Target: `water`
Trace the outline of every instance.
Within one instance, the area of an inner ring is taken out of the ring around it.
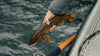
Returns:
[[[62,24],[61,24],[58,26],[57,27],[53,32],[48,34],[51,37],[52,41],[51,43],[47,43],[43,40],[40,41],[40,43],[33,47],[28,46],[28,44],[27,44],[34,31],[35,31],[42,22],[45,15],[48,7],[50,3],[53,0],[36,0],[38,1],[32,0],[0,0],[0,56],[32,56],[35,52],[35,54],[40,55],[47,52],[53,48],[57,45],[61,43],[66,39],[67,39],[71,36],[76,33],[82,23],[90,8],[93,4],[94,0],[75,0],[67,7],[66,8],[64,11],[64,12],[68,12],[68,14],[73,13],[77,13],[77,15],[73,23],[67,22],[67,21]],[[58,56],[66,56],[66,55],[68,48],[67,48]]]

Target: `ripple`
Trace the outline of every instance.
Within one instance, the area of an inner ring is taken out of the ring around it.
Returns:
[[[33,23],[29,22],[22,21],[19,21],[15,22],[11,22],[14,24],[18,24],[18,23],[26,25],[33,25]]]
[[[0,53],[5,55],[6,53],[9,56],[33,56],[30,54],[37,54],[38,56],[44,52],[45,53],[51,49],[54,48],[52,47],[59,44],[65,40],[65,36],[67,40],[67,38],[71,35],[72,34],[76,32],[77,32],[77,31],[80,27],[82,20],[80,23],[80,21],[72,23],[65,23],[58,26],[57,27],[53,32],[48,34],[51,38],[52,39],[52,43],[48,44],[49,43],[45,43],[45,41],[40,41],[42,42],[33,47],[31,47],[26,44],[29,40],[28,40],[31,35],[32,32],[33,34],[33,30],[36,30],[42,22],[40,18],[41,18],[46,15],[45,14],[47,10],[47,8],[52,0],[46,1],[48,0],[36,0],[38,1],[32,0],[0,0],[1,5],[0,6],[0,17],[1,15],[0,26],[1,26],[0,29],[1,29],[0,32]],[[73,13],[73,12],[77,13],[78,16],[75,18],[81,19],[86,17],[84,16],[88,14],[87,13],[90,7],[91,7],[91,3],[87,5],[83,0],[82,1],[80,0],[76,0],[65,9],[66,12],[66,9],[68,13]],[[66,53],[66,51],[65,51],[61,53]],[[35,3],[35,2],[39,2],[40,3]],[[83,1],[84,3],[84,4],[82,3]],[[64,54],[60,55],[62,56]],[[92,1],[94,0],[89,0]],[[67,36],[69,36],[67,37],[66,36]]]
[[[6,46],[0,46],[0,53],[12,55],[10,56],[13,56],[12,53],[9,52],[14,52],[16,51]]]
[[[0,33],[0,40],[8,38],[14,39],[12,38],[20,38],[18,37],[25,35],[23,34],[15,33],[15,34],[4,32],[5,33]]]

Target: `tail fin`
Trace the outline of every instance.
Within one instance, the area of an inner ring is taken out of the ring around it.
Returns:
[[[76,15],[75,12],[74,14],[70,14],[65,16],[64,19],[65,20],[69,20],[67,21],[72,22],[74,19]]]
[[[67,20],[70,22],[72,22],[74,19],[76,15],[75,12],[74,14],[71,14],[67,15],[71,17]]]
[[[69,14],[69,17],[70,15],[73,19],[76,15],[76,13],[72,13],[74,14]]]

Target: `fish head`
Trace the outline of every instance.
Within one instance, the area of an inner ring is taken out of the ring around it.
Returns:
[[[37,37],[36,36],[32,36],[30,40],[29,41],[28,45],[33,46],[37,44]]]

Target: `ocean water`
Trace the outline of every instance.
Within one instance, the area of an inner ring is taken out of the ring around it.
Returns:
[[[58,26],[57,27],[54,31],[48,34],[48,36],[50,36],[52,40],[52,42],[51,43],[47,43],[43,40],[40,41],[40,43],[33,47],[30,47],[28,44],[29,40],[33,33],[38,27],[42,22],[50,4],[52,0],[35,0],[37,1],[33,0],[0,0],[0,56],[33,56],[31,55],[35,54],[39,56],[47,52],[56,46],[61,43],[65,40],[67,39],[74,34],[77,33],[77,32],[80,27],[80,26],[84,20],[87,15],[89,10],[93,4],[95,0],[73,0],[73,2],[67,6],[65,10],[64,9],[63,13],[66,12],[69,14],[72,13],[77,13],[77,15],[74,21],[71,23],[67,21],[66,21],[62,24],[61,24]],[[67,48],[58,56],[66,56],[67,52],[68,52],[68,48]]]

